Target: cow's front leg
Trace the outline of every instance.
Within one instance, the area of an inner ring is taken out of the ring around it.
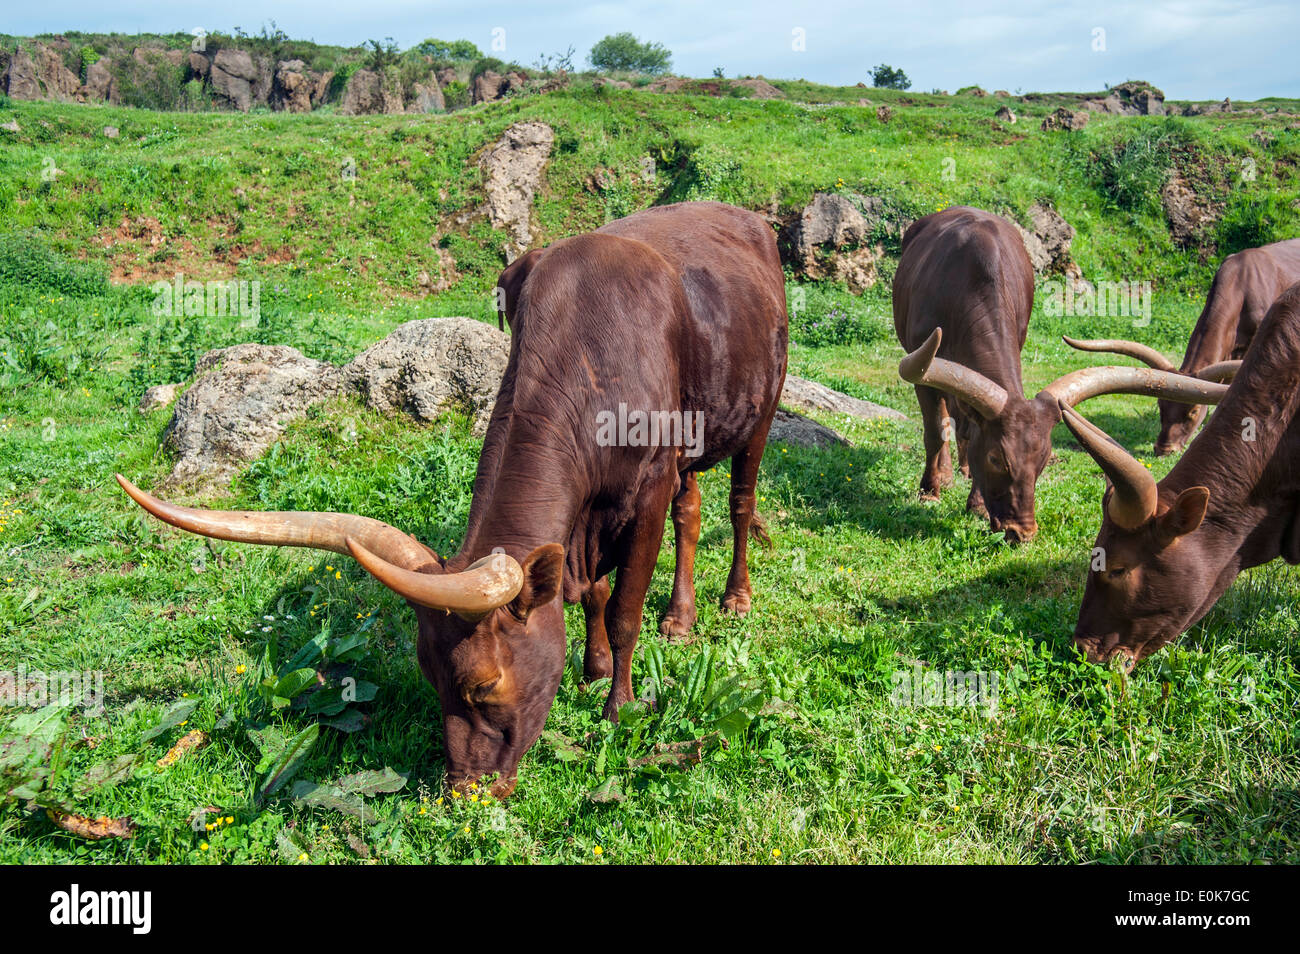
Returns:
[[[616,722],[619,708],[634,698],[631,677],[631,665],[642,622],[645,598],[651,581],[660,547],[670,499],[675,483],[664,482],[663,490],[652,494],[625,532],[627,541],[625,555],[616,567],[615,585],[606,607],[606,627],[612,658],[612,682],[603,712],[604,718]]]
[[[700,530],[701,497],[695,472],[684,474],[681,489],[673,500],[672,517],[675,533],[675,573],[672,593],[666,613],[659,627],[660,633],[672,639],[681,639],[689,633],[696,620],[695,590],[693,577],[696,551]]]
[[[920,487],[920,499],[924,501],[938,500],[942,489],[952,484],[953,480],[951,458],[948,442],[951,432],[951,425],[944,396],[940,391],[918,384],[915,389],[921,412],[926,460]]]
[[[611,650],[606,628],[606,606],[612,593],[607,575],[594,582],[581,602],[585,618],[586,636],[584,655],[584,681],[589,683],[612,676]]]

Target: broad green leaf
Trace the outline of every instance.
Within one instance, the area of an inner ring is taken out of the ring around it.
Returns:
[[[386,765],[382,770],[364,770],[344,777],[334,784],[343,792],[368,797],[381,793],[389,793],[401,790],[407,784],[407,779]]]
[[[258,792],[259,798],[263,799],[276,792],[284,785],[299,771],[306,760],[319,735],[319,724],[312,724],[286,744],[283,751],[273,762]]]

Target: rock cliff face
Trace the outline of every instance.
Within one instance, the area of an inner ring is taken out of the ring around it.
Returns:
[[[123,75],[127,86],[159,88],[171,85],[174,95],[181,98],[183,85],[197,80],[215,108],[246,112],[257,107],[303,114],[326,104],[335,73],[314,71],[301,59],[274,60],[247,50],[225,47],[200,50],[142,46],[101,55],[57,41],[21,41],[11,53],[0,50],[0,92],[15,99],[117,104],[122,104]],[[356,69],[337,95],[340,111],[349,114],[437,113],[447,109],[442,87],[457,80],[455,69],[435,71],[431,62],[427,73],[404,88],[393,71],[384,76],[370,70]],[[503,79],[497,97],[526,84],[527,75],[517,72]]]

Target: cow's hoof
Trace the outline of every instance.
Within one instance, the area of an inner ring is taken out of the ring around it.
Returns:
[[[630,693],[625,695],[612,690],[605,703],[602,714],[604,719],[610,722],[617,723],[619,709],[633,698]]]
[[[686,617],[675,614],[669,614],[664,617],[659,626],[659,632],[671,641],[683,640],[689,636],[695,622],[695,616]]]
[[[721,611],[725,614],[731,614],[742,617],[748,614],[752,606],[752,601],[749,593],[724,594],[721,604]]]
[[[937,503],[940,499],[940,494],[938,490],[930,491],[932,490],[921,489],[918,500],[922,503]]]

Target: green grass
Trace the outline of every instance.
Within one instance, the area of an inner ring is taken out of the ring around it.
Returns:
[[[599,721],[602,691],[582,691],[570,666],[541,741],[524,759],[518,793],[499,807],[444,796],[437,697],[415,667],[411,610],[349,561],[318,553],[206,543],[149,519],[117,490],[115,470],[152,488],[171,468],[158,446],[169,413],[134,410],[144,386],[187,378],[198,354],[252,336],[341,362],[409,318],[465,313],[488,320],[502,234],[449,222],[479,201],[475,153],[518,118],[542,118],[557,126],[557,150],[535,212],[546,241],[701,183],[747,205],[791,207],[839,181],[917,213],[953,201],[1016,208],[1050,197],[1080,231],[1074,248],[1087,276],[1155,280],[1155,322],[1034,317],[1024,355],[1029,393],[1084,361],[1058,334],[1134,335],[1176,354],[1195,320],[1213,263],[1173,249],[1157,213],[1121,204],[1087,158],[1145,130],[1192,138],[1207,181],[1246,153],[1258,158],[1260,190],[1294,189],[1294,132],[1262,150],[1243,116],[1194,121],[1096,121],[1073,147],[1030,126],[1019,141],[989,124],[990,99],[900,109],[885,127],[856,105],[812,109],[790,102],[576,91],[433,118],[185,115],[9,103],[24,132],[0,154],[6,234],[0,255],[0,669],[105,671],[105,712],[73,714],[53,762],[47,794],[87,815],[131,816],[139,826],[133,840],[78,841],[18,802],[0,808],[0,862],[328,862],[391,861],[813,862],[1233,862],[1298,860],[1296,571],[1276,564],[1245,574],[1201,625],[1128,677],[1077,660],[1068,643],[1098,518],[1102,477],[1062,427],[1039,489],[1039,538],[1012,550],[965,512],[962,482],[934,506],[915,500],[922,460],[914,395],[899,379],[886,287],[855,297],[832,285],[803,285],[790,370],[907,412],[906,424],[827,422],[853,439],[847,451],[769,447],[758,488],[775,547],[751,552],[756,610],[742,621],[717,614],[730,556],[725,465],[705,476],[696,643],[667,646],[656,631],[670,592],[672,549],[666,544],[648,601],[635,681],[654,681],[658,710],[614,728]],[[385,519],[447,553],[463,534],[479,443],[459,417],[420,427],[340,400],[317,408],[241,475],[219,507],[345,509]],[[402,791],[370,797],[371,821],[294,803],[287,787],[259,801],[261,751],[250,728],[265,724],[292,738],[316,720],[298,709],[269,710],[258,685],[320,634],[368,640],[351,671],[379,688],[359,733],[324,728],[297,778],[324,782],[387,765],[410,776]],[[251,332],[232,320],[153,318],[147,281],[178,269],[197,279],[235,275],[264,281],[262,322]],[[997,713],[891,705],[891,676],[920,660],[934,670],[988,670],[1001,679]],[[707,735],[719,712],[692,685],[706,664],[716,681],[736,675],[762,711],[691,769],[637,765],[662,746]],[[1088,404],[1087,414],[1164,474],[1172,462],[1153,458],[1154,402],[1110,396]],[[432,236],[456,256],[461,281],[439,296],[416,295],[412,275],[429,266]],[[164,239],[99,243],[126,217],[156,218]],[[90,771],[133,753],[141,763],[124,782],[79,790]],[[212,742],[163,771],[153,765],[186,731],[199,728]],[[198,701],[185,726],[145,735],[183,694]],[[208,805],[235,822],[195,832],[189,818]],[[615,170],[616,196],[584,185],[596,166]],[[581,612],[568,608],[569,642],[580,663]],[[646,153],[659,163],[653,184],[634,173]],[[47,154],[65,174],[46,184],[39,175]],[[352,186],[336,172],[350,154],[360,170]],[[940,158],[957,158],[957,181],[940,179]],[[739,165],[721,179],[706,171],[721,158]],[[0,737],[12,731],[16,710],[0,710]],[[105,270],[135,282],[103,284]]]

